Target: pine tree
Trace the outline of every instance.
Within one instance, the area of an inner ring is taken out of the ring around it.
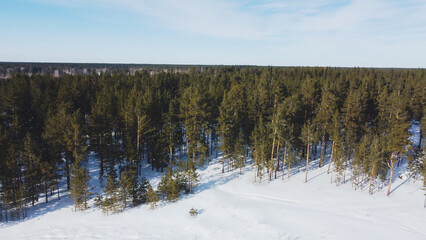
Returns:
[[[181,104],[181,112],[183,116],[185,123],[185,135],[187,148],[188,160],[191,155],[193,162],[198,162],[199,166],[207,159],[208,155],[208,147],[206,137],[207,125],[207,121],[209,114],[206,110],[207,110],[207,106],[206,99],[204,99],[199,87],[193,85],[186,89],[182,97]]]
[[[260,181],[261,182],[263,175],[263,171],[266,166],[269,150],[269,144],[267,130],[263,123],[262,117],[260,117],[258,123],[255,128],[253,132],[252,138],[253,148],[253,156],[255,163],[256,170],[255,173],[255,181],[258,176]]]
[[[156,192],[153,189],[151,185],[152,184],[148,184],[148,188],[146,198],[146,203],[149,204],[151,209],[155,209],[157,205],[158,201],[158,196]]]
[[[221,161],[222,165],[222,174],[225,170],[225,162],[230,160],[233,151],[235,142],[234,141],[234,131],[236,127],[235,122],[232,116],[234,111],[230,107],[230,103],[226,94],[225,93],[222,103],[220,107],[220,115],[218,121],[218,131],[220,134],[222,142],[221,149],[222,153],[223,153]]]
[[[91,109],[91,113],[88,117],[89,121],[89,125],[90,143],[91,150],[95,151],[98,157],[99,161],[100,173],[100,177],[103,177],[104,173],[105,164],[104,163],[105,159],[109,158],[108,150],[108,146],[110,141],[110,136],[112,132],[113,117],[112,94],[107,87],[103,87],[102,90],[97,93],[96,99],[92,105]]]
[[[190,163],[185,171],[186,179],[187,177],[188,187],[188,193],[194,192],[193,191],[193,189],[198,186],[198,180],[199,182],[198,174],[195,167],[195,164],[192,164]]]
[[[312,125],[313,124],[309,122],[305,124],[302,130],[302,140],[307,146],[306,162],[305,169],[305,183],[307,182],[308,170],[310,155],[310,146],[313,136]]]
[[[103,212],[107,214],[112,213],[117,213],[119,210],[119,202],[118,185],[115,180],[113,175],[111,175],[107,177],[106,185],[103,192],[105,196],[105,198],[101,203],[102,208]]]
[[[386,172],[387,166],[387,161],[386,150],[384,146],[384,140],[386,139],[377,135],[374,135],[371,141],[369,155],[368,154],[369,164],[369,170],[367,174],[370,183],[369,184],[369,193],[373,195],[375,184],[376,184],[376,180],[379,176],[381,172]]]
[[[362,90],[356,88],[356,83],[351,82],[351,85],[349,93],[342,110],[343,134],[344,142],[344,146],[345,161],[349,163],[349,160],[353,158],[355,147],[363,133],[363,121],[365,117],[363,113],[364,109],[363,108],[364,104]]]
[[[167,169],[166,173],[162,175],[162,177],[160,183],[159,183],[157,188],[160,195],[164,198],[168,198],[168,196],[170,192],[170,183],[172,180],[172,172],[170,168],[168,169]]]
[[[388,162],[388,166],[390,171],[390,175],[387,193],[388,197],[391,189],[391,184],[393,179],[393,175],[394,165],[403,156],[407,153],[406,145],[410,142],[407,140],[409,135],[408,129],[410,125],[407,121],[407,115],[404,102],[399,92],[395,91],[390,96],[390,110],[389,108],[390,117],[389,121],[390,121],[387,137],[388,150],[390,153],[390,157]]]
[[[334,112],[337,110],[337,101],[336,97],[329,89],[325,89],[322,94],[321,103],[318,109],[318,112],[314,121],[316,124],[318,133],[321,135],[321,147],[319,167],[322,167],[324,160],[325,155],[324,150],[327,139],[326,138],[327,134],[331,132],[332,126],[332,120]]]
[[[179,121],[177,113],[176,106],[178,102],[175,99],[171,101],[170,100],[168,112],[165,115],[164,120],[165,118],[164,131],[165,139],[165,144],[167,148],[166,150],[169,152],[169,165],[172,169],[174,164],[175,166],[175,158],[174,154],[175,148],[177,144],[179,141],[177,132],[178,132],[179,125]]]
[[[346,165],[347,162],[345,157],[344,156],[344,144],[343,137],[339,134],[337,134],[333,136],[333,138],[334,144],[332,153],[333,153],[334,168],[335,180],[337,186],[338,186],[343,182],[344,182],[345,171],[347,166]]]
[[[281,103],[280,107],[283,114],[282,118],[280,120],[281,129],[278,133],[279,138],[284,144],[283,169],[283,174],[282,178],[284,181],[284,173],[287,157],[287,155],[293,157],[291,150],[293,145],[297,144],[298,139],[297,139],[299,119],[301,116],[301,103],[299,95],[295,94],[287,98]],[[291,166],[292,162],[288,162],[288,166]],[[290,167],[287,168],[290,170]]]
[[[273,113],[271,117],[271,122],[270,126],[272,135],[272,139],[271,158],[268,164],[269,177],[269,181],[273,180],[272,179],[272,172],[274,171],[275,161],[274,163],[274,158],[275,148],[279,149],[279,145],[278,133],[281,129],[280,128],[280,119],[282,118],[282,114],[281,109],[278,104],[279,97],[277,91],[274,96],[274,104],[272,109]],[[279,163],[279,158],[278,154],[277,154],[276,159],[277,163]],[[276,174],[277,170],[275,172],[275,177],[276,179]],[[279,150],[277,150],[277,152],[278,153]]]
[[[73,164],[71,173],[72,173],[70,185],[70,191],[71,197],[75,205],[75,211],[80,210],[80,211],[84,210],[88,208],[87,202],[92,194],[89,189],[90,189],[89,183],[90,179],[89,173],[86,167],[79,161],[77,161]]]
[[[332,118],[331,129],[331,135],[332,145],[330,157],[329,164],[327,172],[328,175],[330,172],[330,168],[332,163],[336,157],[335,151],[336,153],[336,148],[338,148],[343,145],[343,140],[341,137],[341,125],[339,113],[337,111],[335,112],[334,113]]]
[[[119,192],[119,198],[122,203],[124,209],[127,207],[127,202],[131,197],[132,191],[134,187],[136,181],[135,176],[135,171],[133,170],[128,170],[123,172],[122,171],[121,178],[119,184],[120,187]]]
[[[28,132],[24,140],[24,147],[22,155],[22,159],[24,170],[23,176],[24,180],[25,197],[29,199],[33,206],[38,199],[38,195],[40,190],[40,181],[41,177],[40,166],[40,157],[37,151],[35,143]]]
[[[234,167],[237,168],[239,168],[241,175],[241,170],[245,165],[245,157],[244,152],[245,152],[243,144],[243,138],[242,131],[240,131],[240,133],[236,141],[234,155],[235,163]]]
[[[352,164],[352,184],[355,188],[355,190],[359,187],[360,183],[360,181],[362,185],[362,179],[360,180],[364,168],[368,168],[367,167],[365,163],[368,155],[368,141],[367,136],[364,136],[356,148],[353,161]]]
[[[67,189],[70,190],[70,171],[71,163],[72,159],[71,154],[65,154],[67,144],[65,140],[65,132],[68,128],[69,124],[69,117],[67,112],[70,107],[68,104],[60,104],[55,112],[50,110],[47,114],[47,117],[45,125],[45,129],[42,135],[44,141],[48,143],[50,150],[51,157],[56,158],[57,163],[62,163],[64,154],[65,156],[65,173],[67,181]]]
[[[168,184],[169,185],[168,188],[167,200],[173,202],[177,201],[179,197],[179,187],[176,181],[172,178],[171,178]]]
[[[149,182],[145,177],[141,177],[143,178],[139,181],[135,182],[132,190],[131,193],[132,200],[133,206],[137,206],[141,204],[146,202],[146,198],[147,190],[149,183]]]

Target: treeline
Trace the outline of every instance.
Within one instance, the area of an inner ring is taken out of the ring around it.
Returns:
[[[423,69],[407,70],[316,68],[237,67],[213,67],[203,71],[194,68],[184,73],[159,73],[153,75],[144,70],[133,75],[125,73],[80,75],[55,78],[50,76],[15,74],[9,79],[0,80],[0,156],[1,212],[7,220],[25,217],[27,207],[42,198],[49,202],[49,196],[59,191],[58,184],[63,177],[77,209],[84,209],[91,197],[87,161],[89,153],[93,153],[99,167],[100,179],[107,179],[103,197],[97,196],[97,202],[106,212],[115,211],[121,206],[127,208],[129,200],[134,206],[147,201],[152,203],[160,195],[172,201],[182,192],[191,192],[197,181],[196,167],[209,161],[216,149],[223,153],[222,172],[244,167],[247,157],[254,158],[255,180],[290,177],[292,167],[306,167],[306,182],[311,159],[320,157],[319,168],[327,162],[329,171],[334,171],[336,185],[344,182],[349,169],[354,188],[368,186],[372,194],[377,185],[388,181],[390,191],[394,165],[403,159],[408,159],[411,172],[417,176],[424,175],[426,167],[423,155],[422,139],[425,129],[426,74]],[[166,172],[156,194],[148,182],[141,178],[142,163],[147,162],[153,170]],[[413,146],[408,140],[412,120],[421,122],[420,144]]]
[[[115,64],[93,63],[39,63],[31,62],[27,63],[23,62],[0,62],[0,78],[5,78],[10,76],[8,74],[24,73],[28,75],[39,74],[41,75],[54,74],[56,69],[60,75],[89,75],[93,73],[113,74],[119,72],[132,74],[136,71],[140,71],[144,70],[150,72],[156,73],[161,72],[186,72],[189,68],[193,68],[202,71],[216,67],[209,65],[178,65],[156,64]]]

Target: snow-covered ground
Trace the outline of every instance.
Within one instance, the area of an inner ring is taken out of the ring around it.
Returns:
[[[90,202],[90,209],[84,212],[75,212],[64,185],[61,189],[61,200],[57,200],[57,195],[49,196],[49,203],[40,202],[34,207],[30,208],[27,219],[18,222],[0,223],[0,239],[166,239],[328,239],[399,239],[426,239],[426,210],[423,206],[425,199],[421,181],[416,181],[406,175],[407,161],[403,162],[395,171],[395,176],[390,197],[386,196],[387,187],[375,188],[373,196],[368,194],[368,185],[355,191],[351,186],[350,173],[347,174],[347,183],[336,187],[331,181],[333,174],[327,174],[327,165],[317,169],[318,160],[311,163],[308,178],[308,183],[304,183],[304,167],[291,170],[291,177],[282,180],[280,172],[275,180],[268,182],[266,174],[261,183],[254,181],[254,171],[250,165],[243,169],[243,175],[236,170],[222,174],[218,157],[200,169],[200,184],[193,194],[181,196],[177,203],[161,202],[156,210],[152,210],[146,205],[127,209],[118,214],[106,216]],[[89,166],[94,193],[101,193],[103,188],[98,179],[99,172],[94,157],[89,157]],[[151,171],[149,166],[144,166],[144,174],[156,188],[161,177],[161,173]],[[417,147],[419,126],[415,122],[410,130],[413,135],[410,139]],[[198,209],[199,215],[191,218],[189,211],[192,207]]]
[[[125,210],[119,214],[104,216],[99,208],[92,207],[84,212],[74,212],[72,204],[64,191],[60,202],[54,196],[49,204],[40,203],[30,211],[28,219],[18,222],[1,223],[0,239],[177,239],[352,239],[426,239],[426,211],[423,207],[424,194],[421,181],[414,182],[403,175],[401,180],[398,176],[392,186],[394,190],[390,196],[386,197],[386,188],[379,190],[373,195],[368,195],[368,188],[354,191],[349,182],[338,187],[330,183],[331,174],[327,174],[327,166],[309,172],[309,183],[304,183],[304,171],[294,172],[290,179],[281,180],[281,176],[269,183],[265,177],[262,183],[254,182],[254,173],[251,167],[246,167],[241,176],[238,170],[221,174],[221,164],[216,159],[200,171],[201,181],[194,194],[183,195],[177,203],[161,202],[157,209],[151,210],[145,205]],[[146,173],[151,180],[158,183],[160,174],[149,171],[147,166]],[[190,217],[189,210],[193,207],[201,212],[195,217]],[[92,169],[93,177],[98,174],[96,170]],[[97,185],[98,181],[93,179],[92,185]],[[102,190],[98,185],[94,191]],[[92,158],[91,165],[95,166]]]

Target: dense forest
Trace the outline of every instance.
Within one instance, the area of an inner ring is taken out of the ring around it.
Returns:
[[[422,142],[426,128],[425,109],[426,91],[426,72],[422,69],[301,68],[217,66],[204,69],[192,68],[182,72],[160,72],[153,74],[147,71],[140,71],[133,74],[124,71],[71,75],[55,77],[49,74],[11,74],[10,78],[0,80],[0,218],[7,221],[25,218],[27,210],[38,201],[48,201],[52,194],[59,194],[59,183],[64,181],[77,210],[88,208],[87,201],[96,197],[96,203],[107,213],[144,203],[154,205],[160,198],[175,201],[180,193],[191,193],[198,183],[197,168],[208,163],[213,154],[222,153],[222,172],[239,170],[247,164],[253,164],[255,181],[270,181],[277,178],[289,178],[288,169],[295,167],[306,167],[306,182],[311,161],[320,158],[318,167],[325,167],[334,174],[334,182],[337,186],[349,179],[354,189],[367,186],[371,195],[378,185],[386,186],[389,196],[395,166],[407,160],[410,174],[418,178],[424,178],[426,167]],[[91,193],[87,163],[89,156],[93,156],[99,167],[100,178],[105,182],[104,194],[95,196]],[[150,164],[152,170],[165,172],[156,191],[141,173],[142,164]],[[420,135],[416,146],[408,140],[411,124],[420,124]]]

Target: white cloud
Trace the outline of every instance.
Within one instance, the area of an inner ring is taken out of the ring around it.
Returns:
[[[259,1],[249,5],[242,3],[244,1],[206,0],[84,0],[67,1],[63,0],[37,0],[40,1],[84,8],[101,7],[116,10],[135,12],[144,16],[148,16],[154,20],[156,25],[176,31],[185,32],[226,39],[261,40],[284,40],[304,37],[308,35],[315,36],[323,34],[327,35],[341,33],[356,35],[374,34],[378,36],[391,27],[394,32],[403,31],[415,34],[424,29],[426,25],[426,2],[414,0],[400,1],[374,0],[354,0],[345,2],[329,0],[321,0],[279,1],[275,0]]]
[[[79,9],[86,9],[101,8],[112,12],[131,13],[141,17],[142,24],[146,24],[163,29],[222,40],[238,40],[254,43],[258,48],[269,49],[268,55],[276,57],[274,62],[265,62],[261,64],[279,64],[280,59],[288,60],[291,56],[297,63],[315,65],[337,65],[342,64],[346,66],[367,65],[386,65],[403,66],[396,60],[391,60],[400,57],[408,58],[413,54],[413,59],[409,64],[419,62],[417,66],[421,66],[426,64],[418,54],[426,54],[426,48],[424,44],[426,37],[426,1],[422,0],[301,0],[296,1],[286,0],[265,0],[253,1],[227,0],[73,0],[33,0],[50,4],[56,4]]]

